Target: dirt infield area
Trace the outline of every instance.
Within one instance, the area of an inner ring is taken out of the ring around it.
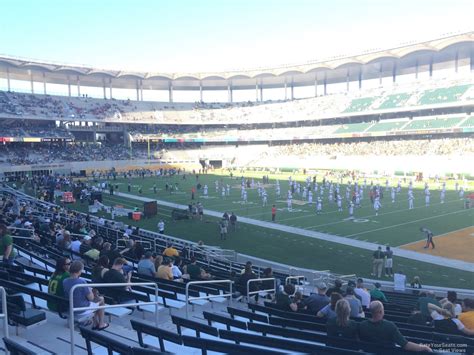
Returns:
[[[435,249],[426,249],[422,248],[426,245],[426,240],[424,240],[404,245],[400,247],[407,250],[411,250],[432,255],[440,256],[474,263],[474,227],[469,227],[442,235],[434,237]]]

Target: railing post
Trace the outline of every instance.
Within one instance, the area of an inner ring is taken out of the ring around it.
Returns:
[[[7,301],[6,294],[6,289],[5,291],[4,287],[0,287],[0,292],[2,293],[1,298],[2,296],[2,312],[4,312],[0,315],[4,318],[4,328],[5,338],[9,338],[8,317]]]

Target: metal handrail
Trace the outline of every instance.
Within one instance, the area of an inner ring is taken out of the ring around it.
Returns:
[[[187,283],[185,288],[186,294],[186,318],[188,318],[188,310],[189,302],[195,300],[205,300],[213,298],[224,297],[229,297],[229,301],[230,305],[232,303],[232,299],[233,291],[232,289],[233,281],[229,280],[208,280],[204,281],[192,281]],[[229,285],[229,294],[209,295],[205,296],[193,297],[189,297],[189,287],[192,285],[215,284],[217,283],[228,283]]]
[[[9,338],[8,317],[7,300],[6,295],[6,291],[4,287],[0,287],[0,289],[2,300],[2,312],[4,312],[0,314],[0,318],[4,318],[4,330],[5,338]]]
[[[69,322],[70,334],[71,354],[74,354],[74,350],[75,346],[74,341],[74,311],[78,311],[95,310],[113,308],[150,305],[155,305],[155,325],[158,326],[158,285],[153,282],[144,282],[140,283],[110,283],[84,284],[80,284],[74,285],[70,291],[69,296]],[[112,287],[120,287],[120,286],[124,287],[133,286],[154,286],[155,290],[155,301],[149,302],[140,302],[120,304],[108,305],[101,306],[95,307],[87,306],[89,307],[79,307],[75,308],[73,304],[73,296],[74,292],[77,288],[86,287],[105,287],[103,288]]]
[[[247,302],[249,302],[249,296],[255,294],[257,294],[261,292],[272,292],[272,291],[276,293],[276,278],[259,278],[257,279],[251,279],[247,281]],[[274,288],[273,289],[269,289],[254,291],[250,292],[250,284],[256,282],[269,281],[273,280],[274,284]]]
[[[299,276],[290,276],[286,277],[285,281],[285,285],[289,283],[290,280],[296,280],[298,282],[300,280],[305,280],[305,276],[301,275]]]

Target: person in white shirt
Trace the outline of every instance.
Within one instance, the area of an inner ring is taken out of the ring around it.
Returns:
[[[159,235],[160,234],[164,234],[165,226],[165,224],[163,220],[160,220],[157,226],[158,230]]]
[[[311,206],[312,205],[313,199],[313,194],[311,190],[309,190],[308,193],[308,202]]]
[[[318,198],[316,206],[316,212],[317,214],[321,214],[322,212],[322,199],[323,198],[319,197]]]
[[[414,209],[414,197],[412,192],[409,192],[408,197],[409,210]]]
[[[288,211],[292,211],[292,201],[291,197],[288,197],[287,202]]]
[[[358,296],[360,297],[362,306],[365,310],[369,307],[370,301],[370,294],[364,287],[362,278],[358,278],[357,281],[356,288],[354,289],[354,293]]]
[[[380,202],[380,198],[378,197],[376,197],[374,202],[374,206],[373,206],[375,211],[375,215],[378,216],[378,213],[381,206],[382,206]]]
[[[203,194],[206,198],[208,194],[208,186],[206,185],[204,185],[203,190]]]

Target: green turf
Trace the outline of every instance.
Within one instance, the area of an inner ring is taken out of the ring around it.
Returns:
[[[195,196],[202,201],[206,209],[221,211],[233,211],[239,216],[246,216],[256,219],[269,221],[271,217],[270,211],[272,202],[280,209],[277,213],[278,223],[384,244],[396,246],[423,239],[419,231],[420,225],[427,225],[437,235],[472,225],[474,210],[465,210],[456,192],[452,190],[453,184],[449,184],[445,204],[439,204],[439,192],[433,181],[431,184],[431,207],[425,207],[422,186],[415,185],[415,210],[408,211],[407,190],[405,186],[392,205],[387,191],[382,202],[383,206],[378,216],[374,217],[374,211],[367,196],[362,202],[362,208],[356,210],[355,214],[358,219],[369,221],[362,223],[343,220],[348,217],[347,209],[339,213],[335,205],[324,199],[323,214],[316,216],[314,205],[293,206],[302,212],[287,212],[285,198],[278,202],[273,187],[267,187],[269,203],[268,207],[262,207],[255,190],[249,190],[248,205],[240,205],[240,188],[234,186],[240,185],[240,177],[232,179],[222,176],[206,175],[198,178],[202,185],[207,184],[209,188],[209,199]],[[166,222],[166,233],[184,239],[196,241],[201,240],[206,244],[219,246],[262,258],[297,266],[318,269],[325,269],[344,274],[355,273],[362,276],[370,276],[371,252],[361,249],[318,240],[298,235],[250,225],[240,224],[238,231],[231,234],[228,240],[220,242],[217,219],[206,216],[205,221],[186,221],[172,222],[170,218],[171,209],[163,206],[159,206],[159,216],[133,224],[146,229],[155,230],[159,218]],[[427,284],[467,288],[474,288],[474,276],[470,273],[398,257],[394,259],[395,268],[403,270],[409,278],[418,275]],[[132,194],[138,195],[138,186],[142,186],[143,196],[187,205],[190,201],[190,187],[196,184],[195,178],[188,176],[185,181],[180,177],[162,178],[131,178]],[[139,201],[104,194],[104,203],[110,205],[120,204],[126,207],[143,206]],[[224,199],[215,191],[215,180],[232,185],[231,196]],[[172,194],[165,192],[165,182],[172,183],[178,182],[180,191]],[[279,175],[281,192],[284,196],[288,188],[287,176]],[[127,192],[127,180],[120,178],[113,183],[119,183],[119,192]],[[155,182],[159,190],[157,194],[153,193],[152,187]],[[85,211],[86,205],[74,207]],[[341,193],[345,195],[345,186],[341,186]],[[123,219],[124,223],[129,223],[129,219]],[[260,173],[248,173],[256,176]]]

